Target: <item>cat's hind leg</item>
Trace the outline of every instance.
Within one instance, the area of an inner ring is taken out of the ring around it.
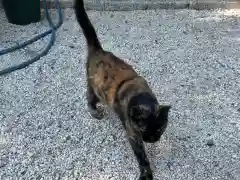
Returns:
[[[97,104],[101,102],[100,101],[99,99],[94,92],[92,87],[91,87],[89,83],[88,83],[87,87],[87,91],[86,93],[88,106],[89,112],[91,115],[93,117],[99,120],[103,118],[104,116],[104,109],[100,107],[97,107]]]

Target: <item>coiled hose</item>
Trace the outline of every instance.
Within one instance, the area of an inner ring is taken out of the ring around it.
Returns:
[[[0,50],[0,56],[14,51],[25,47],[30,44],[42,38],[51,33],[51,36],[50,41],[45,49],[39,54],[35,57],[29,60],[18,65],[7,68],[3,70],[0,70],[0,76],[8,74],[14,71],[22,69],[26,67],[35,62],[47,54],[53,45],[55,41],[56,37],[56,30],[61,26],[63,22],[62,11],[61,9],[59,0],[55,0],[57,5],[59,18],[58,22],[56,26],[54,25],[48,11],[47,6],[46,0],[43,0],[43,3],[46,16],[47,19],[50,27],[50,30],[47,31],[39,35],[38,35],[31,39],[23,43],[6,49]]]

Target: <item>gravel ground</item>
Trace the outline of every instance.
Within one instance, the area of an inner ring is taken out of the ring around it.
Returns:
[[[88,12],[104,47],[133,65],[149,82],[160,102],[172,105],[169,125],[162,139],[154,145],[146,145],[149,158],[151,162],[155,178],[161,180],[205,180],[235,180],[240,179],[240,120],[240,84],[239,80],[240,70],[240,12],[234,11],[225,11],[163,10],[149,11],[119,12]],[[92,180],[104,180],[108,179],[135,180],[139,175],[137,164],[120,122],[113,113],[109,112],[104,120],[100,121],[90,118],[86,105],[85,92],[86,88],[84,64],[86,56],[86,43],[72,10],[66,9],[64,13],[64,23],[58,32],[56,41],[49,54],[36,63],[25,69],[0,77],[0,178],[5,180],[12,179],[71,179]],[[46,20],[30,25],[21,27],[7,23],[3,10],[0,10],[0,48],[4,48],[25,40],[48,29],[48,25]],[[0,57],[0,68],[6,67],[26,60],[38,53],[48,41],[48,37],[22,50],[9,54]]]

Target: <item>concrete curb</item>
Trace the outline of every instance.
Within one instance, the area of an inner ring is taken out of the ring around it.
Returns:
[[[163,1],[159,0],[144,0],[146,1],[140,0],[125,0],[120,2],[120,0],[84,0],[86,10],[92,10],[105,11],[103,10],[110,11],[127,11],[136,10],[157,9],[164,9],[175,8],[177,9],[188,8],[189,4],[188,0],[169,0],[168,2],[164,0]],[[73,6],[73,0],[61,0],[61,7],[64,8],[72,8]],[[56,0],[48,0],[48,7],[52,8],[56,8],[55,1]],[[41,1],[41,5],[43,8],[43,5],[42,0]]]
[[[240,1],[238,0],[192,0],[192,7],[190,8],[198,10],[211,9],[240,9]]]
[[[158,9],[186,9],[186,8],[199,10],[210,9],[240,9],[240,1],[238,0],[183,0],[130,0],[125,0],[120,2],[120,0],[85,0],[85,7],[87,10],[108,11],[126,11],[137,10]],[[72,8],[73,6],[73,0],[60,0],[62,9],[63,8]],[[51,8],[56,8],[55,1],[56,0],[48,0],[48,7]],[[43,7],[42,2],[42,0],[41,1],[41,7]]]

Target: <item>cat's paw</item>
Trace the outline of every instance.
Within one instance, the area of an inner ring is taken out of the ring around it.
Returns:
[[[143,171],[140,176],[139,180],[153,180],[153,177],[151,169],[147,169]]]
[[[149,175],[141,175],[139,179],[140,180],[153,180],[153,178],[152,174],[147,174]]]
[[[98,119],[99,120],[103,119],[104,115],[104,109],[100,107],[96,108],[98,109],[94,109],[90,107],[89,108],[89,112],[92,117]]]

